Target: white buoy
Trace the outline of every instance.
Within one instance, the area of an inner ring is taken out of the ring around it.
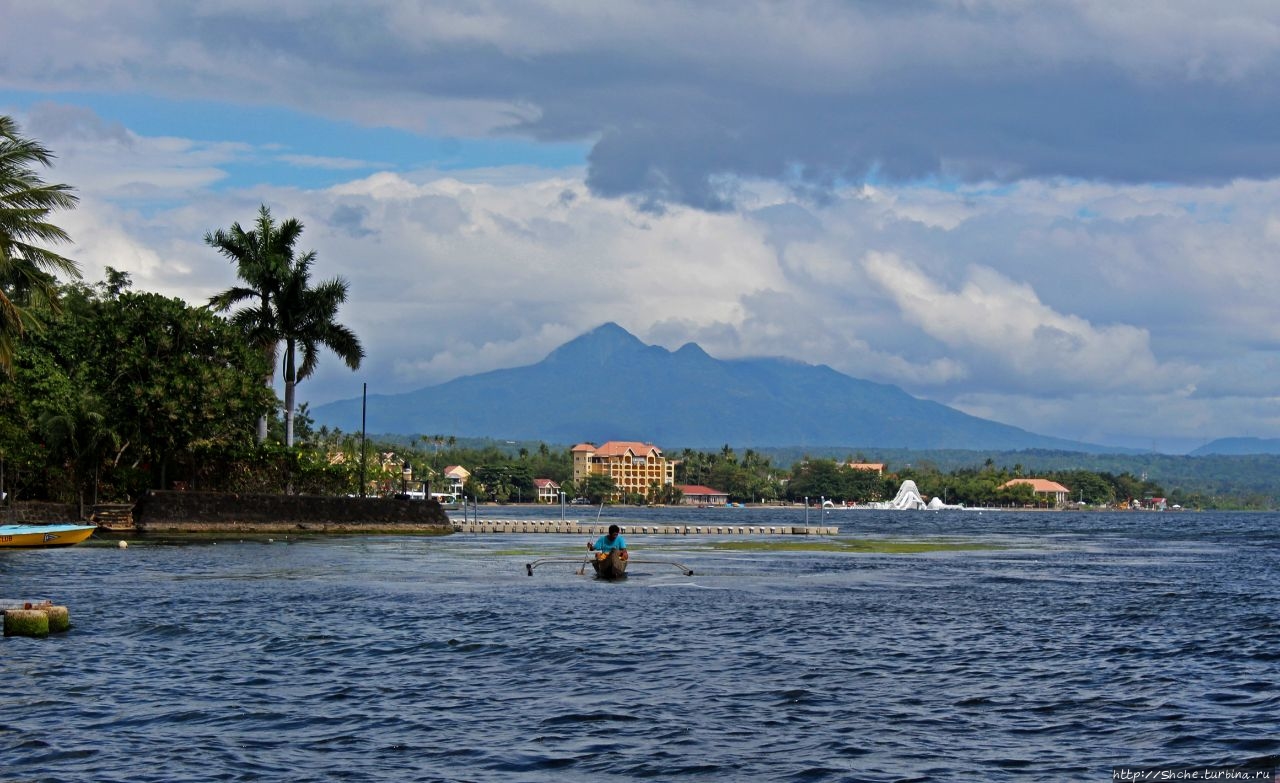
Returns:
[[[124,549],[128,548],[128,544],[127,541],[121,540],[117,542],[117,548]]]

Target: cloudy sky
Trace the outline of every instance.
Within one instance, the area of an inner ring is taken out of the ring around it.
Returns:
[[[0,109],[59,155],[50,179],[75,185],[83,203],[59,218],[90,281],[107,265],[130,272],[136,285],[198,302],[234,283],[233,267],[201,242],[206,231],[251,221],[260,202],[306,225],[301,247],[318,251],[318,275],[347,277],[352,291],[342,319],[362,337],[369,357],[355,374],[329,354],[299,395],[315,404],[371,392],[405,391],[481,371],[536,362],[558,345],[608,320],[669,349],[693,340],[719,358],[780,354],[890,384],[978,415],[1060,437],[1177,452],[1226,435],[1280,436],[1280,4],[1264,0],[874,0],[838,2],[547,0],[543,2],[243,0],[189,2],[0,0]]]

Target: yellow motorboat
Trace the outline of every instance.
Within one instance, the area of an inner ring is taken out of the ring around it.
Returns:
[[[56,524],[54,525],[0,525],[0,548],[39,548],[69,546],[85,541],[96,529],[94,525]]]

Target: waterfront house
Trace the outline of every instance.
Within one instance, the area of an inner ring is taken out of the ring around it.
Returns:
[[[1048,502],[1053,505],[1061,505],[1067,502],[1071,491],[1064,486],[1051,480],[1036,478],[1016,478],[1008,481],[999,488],[1004,489],[1019,485],[1030,485],[1037,498]]]
[[[471,477],[470,471],[461,466],[453,465],[446,467],[444,475],[449,491],[455,495],[462,496],[466,481]]]
[[[681,502],[684,505],[707,506],[725,506],[728,501],[728,493],[701,485],[677,485],[683,494]]]
[[[559,501],[560,485],[552,479],[544,478],[534,478],[534,484],[537,492],[536,499],[537,503],[555,503]]]

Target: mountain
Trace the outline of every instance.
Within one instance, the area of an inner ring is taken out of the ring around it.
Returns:
[[[1266,439],[1254,437],[1234,437],[1217,439],[1190,452],[1187,456],[1229,455],[1233,456],[1248,455],[1280,454],[1280,439]]]
[[[643,440],[668,448],[689,447],[839,446],[920,449],[1050,449],[1105,453],[1114,449],[1040,435],[959,412],[941,404],[912,397],[898,387],[849,377],[827,367],[776,358],[717,360],[691,342],[675,351],[645,344],[616,324],[608,323],[557,348],[538,364],[488,372],[401,394],[368,396],[367,431],[376,433],[447,434],[570,443],[612,440]],[[314,407],[314,421],[349,432],[360,431],[361,401],[357,398]]]

